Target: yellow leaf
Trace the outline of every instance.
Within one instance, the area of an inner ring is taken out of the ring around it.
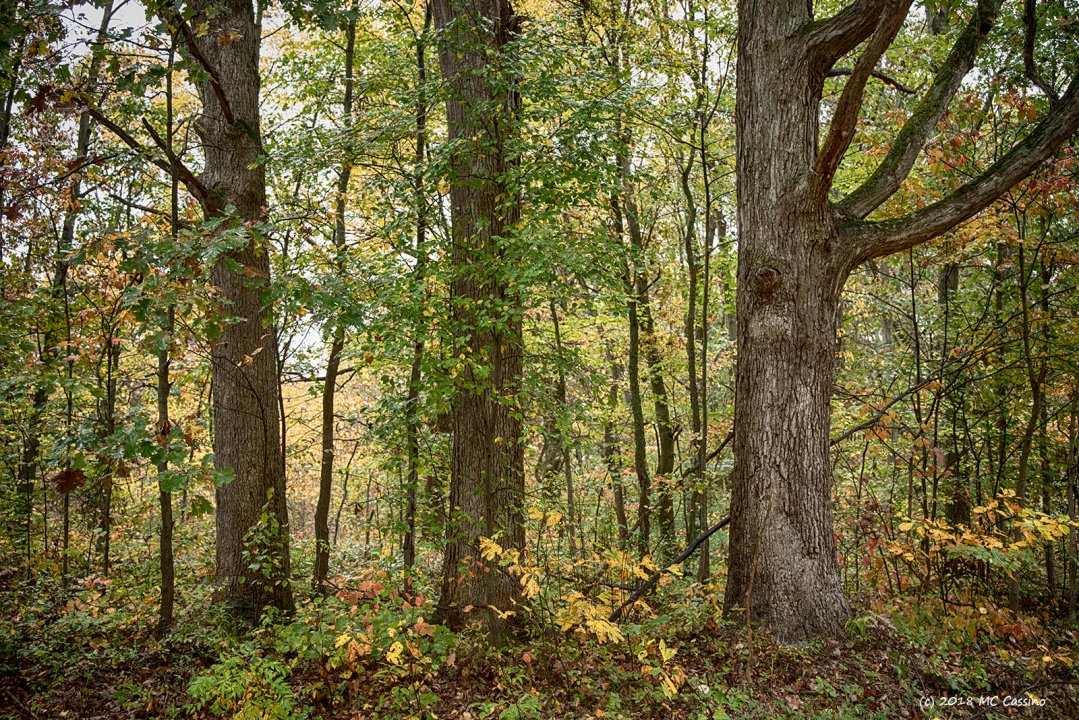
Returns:
[[[482,558],[490,561],[495,559],[503,553],[502,547],[497,543],[489,538],[481,536],[479,539]]]

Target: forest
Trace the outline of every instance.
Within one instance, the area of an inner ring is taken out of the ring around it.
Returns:
[[[56,0],[0,0],[0,717],[369,720],[1079,718],[1079,7],[1071,0]]]

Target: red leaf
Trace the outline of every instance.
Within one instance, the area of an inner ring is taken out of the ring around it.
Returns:
[[[82,470],[70,468],[67,468],[55,476],[53,481],[58,491],[63,494],[67,494],[80,487],[86,482],[86,475]]]

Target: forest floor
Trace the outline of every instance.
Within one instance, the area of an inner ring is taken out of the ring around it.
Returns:
[[[719,619],[715,588],[667,588],[651,609],[620,626],[623,637],[602,639],[579,631],[563,632],[549,622],[496,649],[468,634],[454,634],[423,620],[431,600],[409,599],[369,579],[356,590],[323,600],[303,600],[296,615],[238,637],[227,629],[197,585],[188,590],[189,607],[165,639],[153,635],[156,598],[149,587],[91,578],[65,594],[52,585],[15,580],[10,572],[0,585],[0,718],[123,718],[360,719],[450,718],[459,720],[590,719],[844,718],[999,717],[1079,718],[1079,691],[1074,634],[1027,619],[1007,623],[1008,612],[983,605],[969,615],[944,613],[925,597],[915,605],[882,605],[851,622],[849,640],[785,647],[743,626]]]

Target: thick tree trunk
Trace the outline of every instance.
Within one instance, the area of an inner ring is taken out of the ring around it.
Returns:
[[[206,33],[197,35],[185,25],[186,53],[203,71],[196,84],[204,111],[197,128],[204,145],[205,169],[200,179],[207,192],[201,199],[207,217],[229,216],[242,224],[245,241],[215,264],[210,275],[226,315],[237,319],[225,326],[213,346],[214,462],[218,471],[231,471],[232,479],[217,489],[216,597],[241,619],[254,620],[267,605],[290,612],[294,607],[290,584],[289,533],[284,469],[280,457],[280,420],[277,402],[278,374],[272,315],[265,296],[270,278],[269,252],[257,226],[265,216],[266,194],[259,116],[259,29],[250,0],[192,1],[197,18],[205,21]]]
[[[805,178],[816,151],[818,103],[805,54],[786,37],[809,20],[806,3],[759,3],[743,0],[739,6],[737,127],[738,217],[739,222],[735,436],[728,580],[725,605],[728,612],[750,610],[752,618],[784,642],[840,634],[853,611],[840,586],[833,530],[832,481],[829,446],[830,408],[835,363],[837,310],[845,272],[835,250],[838,236],[830,215],[808,200]]]
[[[447,114],[449,142],[456,148],[451,156],[452,272],[450,287],[454,333],[459,342],[453,354],[461,359],[452,411],[453,429],[449,524],[437,615],[453,629],[474,621],[485,621],[493,643],[499,644],[505,625],[521,600],[519,583],[496,562],[480,557],[480,538],[491,538],[503,547],[524,550],[524,462],[519,398],[522,375],[522,329],[518,291],[504,276],[508,266],[502,246],[520,219],[519,192],[506,183],[512,165],[506,150],[514,132],[517,98],[510,83],[489,77],[504,70],[496,62],[516,33],[517,19],[508,0],[434,0],[433,15],[440,34],[439,53],[443,76],[448,84]]]
[[[971,66],[996,16],[998,0],[981,0],[928,89],[870,178],[835,206],[829,199],[835,176],[856,133],[867,80],[901,28],[911,0],[857,0],[827,19],[814,20],[811,2],[740,0],[738,35],[737,159],[739,243],[738,290],[738,360],[736,374],[735,459],[727,609],[749,608],[781,641],[840,634],[852,611],[840,587],[834,541],[828,432],[839,296],[848,273],[862,261],[911,249],[971,218],[1051,156],[1079,127],[1079,74],[1033,130],[982,173],[941,200],[901,217],[872,222],[864,219],[899,189]],[[818,128],[824,79],[838,60],[860,48],[852,71],[834,107],[827,134],[818,149]]]

